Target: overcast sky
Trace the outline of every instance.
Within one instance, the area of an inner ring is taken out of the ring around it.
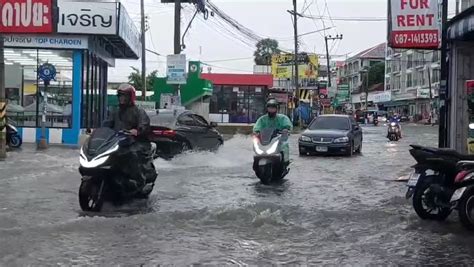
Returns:
[[[210,17],[206,22],[201,14],[194,21],[185,39],[186,49],[182,52],[187,55],[188,60],[200,60],[210,65],[213,72],[242,73],[251,73],[253,69],[253,60],[254,44],[243,43],[240,39],[245,39],[238,34],[236,39],[228,31],[235,31],[218,17]],[[325,53],[324,34],[330,35],[343,34],[343,40],[330,43],[330,54],[335,55],[353,54],[386,41],[386,21],[362,22],[300,18],[298,22],[299,34],[305,33],[329,27],[334,27],[324,32],[305,35],[302,39],[301,49],[308,52]],[[277,39],[283,48],[294,49],[292,20],[287,10],[292,8],[292,0],[212,0],[212,2],[231,17],[260,36]],[[298,11],[308,15],[336,18],[385,18],[387,11],[387,0],[298,0]],[[174,4],[161,4],[159,0],[146,0],[146,13],[150,18],[150,29],[147,35],[147,48],[164,55],[173,54],[174,16]],[[109,81],[125,81],[130,71],[130,66],[140,67],[140,61],[118,60],[115,68],[109,68]],[[147,72],[157,69],[160,76],[165,76],[166,58],[147,53]],[[140,8],[138,0],[122,0],[138,28],[140,19]],[[183,4],[182,19],[182,28],[183,32],[194,12],[194,6],[189,4]],[[450,13],[455,10],[451,6]]]

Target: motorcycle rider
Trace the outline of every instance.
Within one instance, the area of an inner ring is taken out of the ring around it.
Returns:
[[[277,113],[278,109],[278,102],[274,99],[269,99],[266,104],[267,113],[259,118],[253,128],[254,134],[259,134],[262,129],[269,128],[273,128],[277,129],[286,135],[292,128],[292,123],[286,115]],[[285,166],[286,168],[289,164],[289,145],[287,141],[283,146],[283,149]]]
[[[135,89],[131,84],[121,84],[117,90],[117,96],[119,100],[119,107],[110,113],[108,119],[103,122],[103,126],[111,128],[117,131],[125,130],[128,131],[135,141],[129,148],[130,154],[130,159],[126,171],[133,180],[124,181],[131,191],[134,191],[139,189],[146,184],[147,178],[145,174],[146,172],[147,157],[151,148],[147,136],[150,129],[150,119],[144,110],[135,105],[136,96]]]
[[[391,116],[390,116],[389,120],[389,124],[393,123],[392,122],[396,123],[396,125],[399,131],[398,132],[399,138],[402,138],[402,132],[400,123],[401,119],[399,115],[396,113]],[[387,134],[387,139],[388,137],[388,132]]]

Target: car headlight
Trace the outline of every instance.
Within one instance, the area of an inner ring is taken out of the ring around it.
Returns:
[[[345,143],[349,142],[349,138],[347,137],[339,137],[341,138],[336,138],[334,141],[334,143]]]
[[[312,142],[312,139],[310,137],[306,136],[304,136],[304,135],[300,137],[300,140],[306,142]]]

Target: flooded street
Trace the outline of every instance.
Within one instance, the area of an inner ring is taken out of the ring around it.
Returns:
[[[298,157],[296,134],[291,137],[292,168],[284,183],[270,186],[261,185],[252,170],[253,153],[250,138],[238,135],[227,142],[217,154],[202,152],[182,155],[170,161],[156,160],[159,175],[154,192],[148,201],[137,201],[122,207],[106,206],[101,214],[90,216],[81,212],[77,198],[80,179],[78,171],[78,150],[51,148],[45,153],[38,153],[29,145],[21,151],[10,153],[7,162],[0,162],[0,265],[11,266],[29,265],[80,264],[108,265],[171,264],[177,265],[204,264],[218,265],[229,264],[267,265],[272,264],[334,264],[338,265],[397,264],[403,265],[424,264],[471,264],[474,260],[474,236],[463,229],[455,211],[445,223],[421,221],[405,198],[406,184],[392,181],[400,176],[408,174],[414,162],[408,151],[409,144],[437,145],[437,127],[406,125],[404,129],[404,139],[397,143],[389,143],[385,137],[386,127],[365,127],[362,155],[352,157]]]

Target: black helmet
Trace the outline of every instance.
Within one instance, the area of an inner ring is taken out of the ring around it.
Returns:
[[[278,102],[274,99],[269,99],[266,104],[267,109],[269,107],[273,107],[278,108]]]

